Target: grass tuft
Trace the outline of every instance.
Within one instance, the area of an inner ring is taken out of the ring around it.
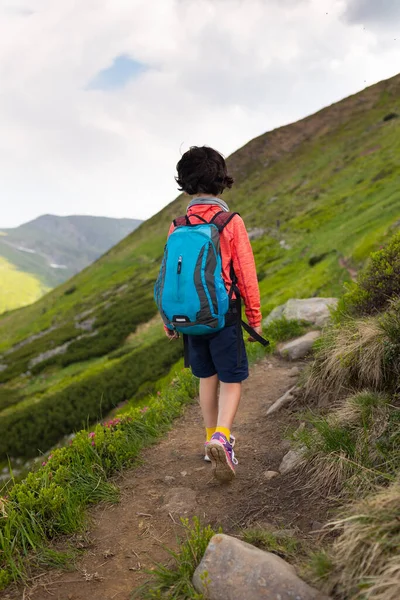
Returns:
[[[333,544],[332,553],[335,571],[331,581],[332,587],[338,588],[345,597],[363,600],[397,600],[399,596],[400,582],[400,479],[390,486],[367,498],[348,506],[340,518],[330,524],[330,528],[339,535]]]

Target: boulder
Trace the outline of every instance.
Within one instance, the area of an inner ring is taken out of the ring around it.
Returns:
[[[281,475],[285,475],[290,472],[294,470],[301,465],[304,461],[303,455],[301,451],[291,449],[287,453],[283,458],[279,467],[279,471]]]
[[[325,596],[300,579],[296,574],[294,568],[281,558],[269,552],[265,552],[235,538],[221,534],[217,534],[211,540],[203,558],[194,575],[193,582],[195,589],[209,600],[327,600]]]
[[[336,298],[311,298],[307,299],[289,299],[286,303],[275,308],[263,322],[267,325],[272,321],[284,317],[288,320],[296,320],[303,321],[321,327],[327,325],[331,318],[330,310],[336,308],[338,301]]]
[[[279,347],[279,354],[284,358],[291,360],[298,360],[303,358],[307,356],[311,351],[313,347],[315,341],[320,337],[321,333],[318,331],[312,331],[302,336],[284,344]]]

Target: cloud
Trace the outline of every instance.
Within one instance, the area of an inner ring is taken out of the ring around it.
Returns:
[[[115,57],[111,66],[100,71],[99,71],[88,85],[86,89],[103,90],[114,90],[125,86],[130,81],[146,71],[146,66],[134,60],[126,55],[120,55]]]
[[[350,23],[361,24],[366,24],[374,26],[385,25],[399,29],[400,11],[400,4],[399,0],[348,0],[344,14],[344,18]]]
[[[367,31],[343,18],[344,0],[304,0],[300,2],[271,0],[153,0],[150,10],[148,0],[89,0],[76,4],[65,0],[34,0],[35,14],[28,18],[17,18],[6,11],[7,4],[0,1],[0,227],[17,224],[43,213],[69,214],[73,213],[102,214],[113,216],[148,217],[174,198],[178,190],[173,178],[180,151],[194,144],[211,144],[227,155],[262,132],[299,118],[379,80],[395,74],[400,63],[400,47],[388,36]]]

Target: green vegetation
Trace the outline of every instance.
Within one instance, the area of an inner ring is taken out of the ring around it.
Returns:
[[[297,560],[302,552],[302,546],[300,541],[295,537],[294,533],[291,533],[284,530],[270,530],[259,527],[244,530],[242,537],[244,541],[266,551],[273,553],[290,562]]]
[[[64,435],[81,428],[88,422],[92,422],[99,419],[120,403],[133,397],[142,383],[155,381],[168,371],[169,366],[180,358],[182,351],[180,344],[171,345],[167,339],[162,340],[140,350],[135,350],[129,355],[121,359],[110,362],[106,367],[96,374],[81,378],[67,387],[51,394],[45,395],[33,402],[23,402],[12,409],[4,410],[0,415],[0,456],[20,456],[29,457],[38,455],[38,448],[46,450],[53,445]],[[152,360],[157,354],[157,361]]]
[[[193,399],[197,392],[196,380],[185,369],[171,379],[158,396],[152,400],[148,407],[134,408],[121,417],[96,426],[92,432],[80,431],[70,446],[54,451],[36,472],[31,472],[25,480],[12,486],[0,501],[0,589],[5,587],[11,581],[27,577],[31,567],[41,560],[49,561],[48,540],[60,535],[82,530],[85,526],[85,509],[87,505],[101,501],[114,502],[118,499],[117,488],[107,480],[111,475],[133,461],[143,447],[152,443],[169,428],[175,418],[181,414],[182,407]],[[67,558],[53,554],[53,563]]]
[[[33,274],[20,271],[6,259],[0,256],[0,274],[1,282],[0,305],[0,313],[10,310],[18,306],[22,306],[30,304],[39,299],[43,294],[47,292],[49,288]]]
[[[151,580],[133,594],[132,598],[141,598],[145,600],[159,599],[178,600],[203,600],[204,596],[197,593],[192,584],[193,574],[200,563],[211,538],[217,533],[222,533],[222,529],[215,531],[209,526],[203,527],[196,516],[190,524],[188,519],[181,519],[185,537],[179,541],[179,548],[177,552],[167,549],[175,564],[171,568],[157,563],[151,573]]]
[[[367,268],[361,273],[356,286],[343,297],[341,310],[346,314],[346,312],[355,315],[370,315],[381,311],[388,307],[391,298],[400,297],[400,235],[398,232],[385,248],[372,254],[369,260]]]
[[[322,489],[327,496],[332,494],[350,503],[342,505],[338,518],[327,525],[335,534],[334,541],[311,559],[310,568],[328,593],[334,593],[339,597],[363,600],[395,600],[398,596],[400,581],[400,563],[399,559],[400,537],[399,517],[400,513],[400,408],[398,392],[399,380],[400,304],[398,297],[400,274],[398,267],[398,247],[399,239],[396,235],[386,247],[373,254],[371,260],[338,311],[336,324],[324,334],[309,373],[307,392],[334,399],[334,409],[327,413],[310,413],[306,418],[307,426],[294,434],[295,443],[303,449],[305,462],[305,475],[311,489]]]

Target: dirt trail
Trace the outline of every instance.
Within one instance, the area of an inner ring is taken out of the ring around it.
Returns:
[[[3,597],[39,600],[129,600],[131,593],[149,577],[142,571],[151,568],[154,560],[168,563],[169,558],[162,546],[174,547],[181,528],[179,516],[199,516],[203,522],[222,526],[226,533],[239,533],[241,528],[256,523],[265,523],[288,528],[297,527],[306,534],[321,517],[324,509],[309,502],[306,493],[299,490],[292,475],[280,476],[268,482],[262,475],[267,470],[277,470],[281,460],[289,448],[284,436],[288,426],[296,426],[296,417],[285,410],[266,419],[266,409],[294,383],[288,372],[294,365],[268,358],[252,368],[251,377],[244,385],[244,393],[234,432],[237,438],[237,455],[239,462],[236,481],[223,487],[212,479],[210,465],[202,460],[203,430],[199,408],[197,403],[187,409],[184,416],[176,422],[172,431],[158,444],[144,451],[142,465],[123,474],[115,481],[121,489],[121,502],[114,506],[97,506],[91,513],[92,522],[87,550],[73,572],[52,572],[38,578],[35,586]]]

